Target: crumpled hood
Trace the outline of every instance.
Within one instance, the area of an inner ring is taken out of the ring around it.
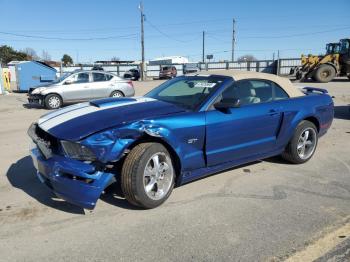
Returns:
[[[176,113],[184,112],[184,109],[175,105],[150,98],[142,97],[134,98],[109,98],[78,104],[60,109],[42,116],[38,122],[39,127],[55,137],[64,140],[77,141],[99,131],[122,124],[126,124],[135,121]]]

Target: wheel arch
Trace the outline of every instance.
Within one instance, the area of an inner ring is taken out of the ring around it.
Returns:
[[[62,95],[58,94],[60,93],[55,92],[51,92],[49,93],[48,93],[44,95],[43,94],[44,100],[47,96],[51,95],[55,95],[59,96],[62,101],[63,104],[63,99]]]
[[[320,131],[320,121],[314,114],[310,114],[304,115],[299,114],[291,123],[289,127],[286,135],[281,141],[284,141],[280,143],[284,149],[288,145],[292,138],[296,129],[300,123],[304,121],[308,121],[312,123],[316,126],[318,135]]]
[[[150,142],[162,144],[168,151],[174,163],[175,172],[176,176],[176,185],[179,185],[181,182],[181,169],[182,171],[181,159],[178,153],[170,143],[161,137],[157,137],[149,135],[150,134],[145,133],[145,134],[136,140],[128,146],[127,150],[131,150],[138,145],[142,143],[148,143]]]
[[[110,96],[111,97],[114,92],[117,92],[121,93],[125,98],[125,93],[119,89],[113,89],[115,90],[111,91]]]
[[[308,121],[312,123],[316,126],[318,134],[320,130],[320,122],[317,117],[313,116],[308,116],[310,117],[307,117],[301,120],[299,123],[303,121]]]
[[[46,98],[50,95],[57,95],[61,100],[61,108],[64,104],[64,101],[62,95],[58,94],[60,93],[54,92],[50,92],[50,93],[43,95],[43,99],[42,106],[43,104],[46,108],[46,101],[45,103]]]

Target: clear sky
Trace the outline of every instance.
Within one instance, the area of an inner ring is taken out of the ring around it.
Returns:
[[[350,37],[350,0],[263,0],[217,0],[213,1],[187,0],[166,1],[162,0],[144,0],[144,11],[146,16],[145,29],[145,44],[146,60],[161,56],[178,55],[187,56],[193,61],[200,61],[202,51],[202,30],[206,31],[206,54],[213,54],[215,60],[231,58],[232,18],[236,18],[236,57],[246,54],[251,54],[260,59],[271,59],[274,52],[280,51],[281,57],[299,57],[301,53],[322,53],[327,42],[337,41],[341,38]],[[83,0],[59,0],[53,1],[45,0],[0,0],[0,45],[6,44],[18,49],[33,47],[39,55],[46,49],[54,60],[59,60],[65,52],[72,56],[74,61],[83,62],[92,62],[98,60],[108,60],[115,56],[121,59],[140,60],[140,13],[138,9],[139,0]]]

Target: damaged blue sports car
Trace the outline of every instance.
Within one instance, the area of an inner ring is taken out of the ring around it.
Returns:
[[[308,161],[314,154],[319,138],[327,132],[333,120],[333,102],[326,90],[314,88],[298,89],[287,79],[269,74],[236,71],[220,71],[220,72],[177,77],[162,84],[143,97],[127,98],[109,98],[71,106],[46,114],[30,126],[28,133],[34,143],[31,153],[38,177],[45,184],[59,197],[71,203],[90,209],[94,208],[103,190],[113,182],[119,183],[127,201],[142,208],[154,208],[163,203],[170,195],[175,185],[179,185],[242,164],[276,155],[280,155],[290,162],[299,164]]]

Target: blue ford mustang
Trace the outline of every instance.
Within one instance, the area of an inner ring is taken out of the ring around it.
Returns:
[[[305,88],[301,90],[293,86],[289,80],[269,74],[228,71],[222,71],[218,74],[198,75],[177,77],[162,84],[143,97],[127,98],[108,98],[70,106],[50,113],[43,116],[29,128],[28,133],[35,145],[31,150],[32,159],[40,180],[52,189],[55,194],[68,202],[90,209],[94,208],[101,193],[105,188],[115,181],[120,184],[125,197],[130,203],[145,208],[153,208],[163,203],[169,196],[175,186],[245,163],[273,156],[280,155],[291,163],[303,163],[309,160],[315,151],[319,137],[326,133],[333,120],[333,102],[325,89]]]

